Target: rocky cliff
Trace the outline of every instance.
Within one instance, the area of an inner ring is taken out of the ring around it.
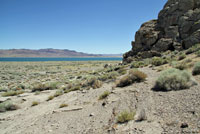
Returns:
[[[160,56],[160,53],[169,50],[173,51],[176,50],[181,50],[186,49],[190,47],[195,44],[200,42],[200,0],[168,0],[164,7],[160,12],[157,20],[152,20],[143,24],[142,25],[140,29],[136,32],[135,37],[135,41],[132,42],[132,50],[131,50],[123,55],[123,58],[124,62],[129,62],[134,58],[146,58],[156,56]]]

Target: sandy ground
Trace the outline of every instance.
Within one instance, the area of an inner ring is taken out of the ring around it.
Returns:
[[[159,76],[159,72],[150,68],[146,67],[139,70],[145,72],[148,76],[147,81],[142,83],[135,83],[130,86],[122,88],[113,88],[115,82],[104,83],[102,88],[79,91],[74,91],[55,98],[50,101],[46,101],[47,97],[55,92],[56,90],[44,91],[37,95],[33,93],[25,93],[18,96],[10,97],[13,101],[19,104],[20,109],[13,111],[9,111],[4,113],[0,113],[0,133],[5,134],[45,134],[49,133],[56,134],[60,133],[67,134],[102,134],[106,133],[113,134],[160,134],[189,133],[193,133],[197,134],[200,133],[200,88],[199,84],[188,89],[179,91],[163,92],[159,92],[151,91],[157,77]],[[140,122],[134,121],[134,120],[124,124],[118,124],[116,121],[117,115],[121,112],[125,110],[135,111],[138,115],[142,108],[146,114],[146,120]],[[98,100],[98,97],[105,91],[110,91],[111,93],[105,100]],[[31,107],[31,101],[40,101],[39,105]],[[63,103],[68,104],[68,107],[60,108],[58,107]],[[185,123],[189,126],[185,128],[180,128],[183,123]],[[195,77],[198,82],[199,77]]]

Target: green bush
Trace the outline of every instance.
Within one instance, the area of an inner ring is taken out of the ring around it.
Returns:
[[[190,54],[196,52],[200,50],[200,44],[197,44],[193,46],[186,51],[186,54]]]
[[[172,90],[179,90],[187,88],[190,86],[191,75],[186,71],[182,71],[177,69],[172,68],[167,70],[166,70],[161,73],[159,77],[156,81],[154,89],[157,90],[169,91]]]
[[[18,106],[9,101],[4,101],[6,102],[0,103],[0,112],[3,112],[17,110],[19,107]]]
[[[55,92],[54,97],[57,97],[63,95],[63,91],[62,90],[58,90],[57,92],[56,90],[56,94]]]
[[[152,60],[151,58],[147,58],[143,60],[144,64],[144,66],[149,66],[147,65],[151,64]]]
[[[156,57],[152,58],[152,65],[157,66],[159,66],[167,63],[167,60],[159,57]]]
[[[200,73],[200,62],[197,62],[194,66],[193,71],[192,69],[192,74],[195,75],[199,75]]]
[[[130,70],[129,73],[130,74],[128,74],[120,79],[121,80],[116,81],[116,86],[119,87],[124,87],[130,85],[135,82],[141,82],[145,80],[147,76],[146,74],[138,70]]]
[[[18,90],[20,91],[8,91],[2,94],[3,97],[11,96],[15,96],[23,93],[25,92],[22,90]]]
[[[186,62],[182,62],[178,63],[179,62],[174,62],[172,65],[172,67],[177,68],[175,69],[183,70],[187,68],[188,66]]]
[[[58,83],[56,82],[53,82],[49,83],[39,83],[35,84],[32,90],[32,92],[41,91],[48,90],[52,90],[57,89],[57,87]]]
[[[198,57],[200,57],[200,50],[195,53]]]
[[[127,70],[124,68],[120,68],[118,71],[119,74],[122,75],[126,74]]]
[[[99,77],[98,79],[102,81],[113,80],[115,80],[119,74],[116,72],[109,72],[111,73],[107,73]]]
[[[181,52],[180,53],[178,57],[178,60],[182,60],[186,58],[186,57],[185,53]]]
[[[139,68],[145,66],[145,63],[142,61],[135,61],[131,64],[130,68]]]
[[[102,86],[102,82],[95,77],[88,79],[83,85],[83,87],[92,87],[93,89],[100,88]]]
[[[124,123],[134,119],[135,113],[136,112],[132,112],[124,111],[119,114],[121,115],[118,115],[117,120],[118,123]]]
[[[72,91],[76,91],[81,89],[81,86],[79,85],[75,85],[70,88],[66,90],[64,90],[64,93],[68,93]]]

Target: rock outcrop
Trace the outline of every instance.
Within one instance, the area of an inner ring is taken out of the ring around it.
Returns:
[[[160,12],[157,20],[152,20],[143,24],[142,25],[140,29],[136,32],[135,37],[135,41],[132,42],[132,50],[128,52],[123,55],[123,59],[125,62],[129,62],[134,57],[146,58],[155,56],[159,56],[161,52],[163,52],[169,50],[173,51],[176,50],[180,51],[181,50],[186,49],[200,42],[200,0],[168,0],[164,7]]]

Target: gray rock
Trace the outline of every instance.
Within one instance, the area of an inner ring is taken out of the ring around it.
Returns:
[[[183,40],[183,41],[185,48],[189,48],[198,43],[200,43],[200,29],[198,30],[191,35],[187,38]]]
[[[181,128],[187,128],[188,126],[188,124],[186,123],[182,123],[181,126]]]
[[[141,109],[137,111],[135,117],[134,116],[135,121],[142,121],[147,119],[145,109]]]
[[[162,38],[153,46],[152,50],[160,52],[158,51],[166,51],[170,49],[170,46],[174,46],[171,44],[173,44],[173,40],[170,38]]]
[[[90,113],[89,117],[90,115],[90,117],[94,116],[94,113]]]
[[[143,58],[154,56],[151,52],[153,49],[153,51],[162,52],[170,50],[172,51],[175,50],[181,50],[186,49],[196,44],[196,43],[200,43],[200,31],[199,33],[200,27],[200,1],[198,0],[168,0],[163,9],[159,12],[158,19],[149,21],[143,24],[142,25],[135,35],[135,41],[132,42],[132,50],[125,54],[124,53],[123,61],[126,62],[129,60],[129,62],[133,59],[139,57],[145,57]]]

